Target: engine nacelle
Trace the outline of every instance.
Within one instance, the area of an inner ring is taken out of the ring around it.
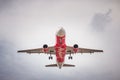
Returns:
[[[49,45],[45,44],[44,43],[43,48],[48,48],[48,46]]]
[[[75,43],[73,47],[75,48],[78,48],[78,45],[76,44]]]
[[[78,50],[78,46],[79,45],[75,44],[73,46],[73,51],[76,53]]]
[[[46,54],[48,51],[48,45],[46,44],[43,45],[44,51]]]

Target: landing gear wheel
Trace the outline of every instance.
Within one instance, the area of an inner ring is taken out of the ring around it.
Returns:
[[[72,55],[70,58],[72,59]]]
[[[49,56],[49,60],[52,59],[54,58],[51,56]]]
[[[51,58],[52,59],[53,59],[52,55]]]
[[[70,57],[67,58],[70,59]]]
[[[49,57],[49,61],[51,58],[52,57]]]
[[[73,59],[72,56],[69,56],[68,59]]]

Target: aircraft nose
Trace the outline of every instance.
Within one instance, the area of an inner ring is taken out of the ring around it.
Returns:
[[[65,35],[65,31],[62,27],[57,33],[57,36],[64,36]]]

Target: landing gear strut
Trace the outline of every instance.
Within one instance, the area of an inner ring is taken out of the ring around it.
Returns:
[[[71,52],[70,55],[68,58],[69,59],[73,59],[71,55]]]
[[[49,61],[51,59],[52,61],[53,57],[51,55],[51,50],[50,52]]]

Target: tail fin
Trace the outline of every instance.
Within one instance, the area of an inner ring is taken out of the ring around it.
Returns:
[[[69,64],[63,64],[63,67],[75,67],[75,65]]]

